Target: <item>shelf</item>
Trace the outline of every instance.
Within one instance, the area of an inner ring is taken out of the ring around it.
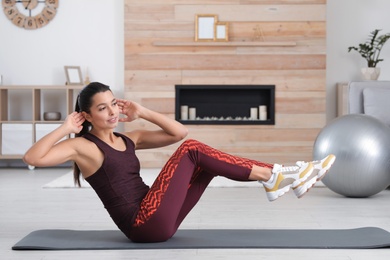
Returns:
[[[199,47],[203,46],[210,47],[293,47],[297,45],[297,43],[295,42],[218,42],[214,41],[206,42],[164,42],[158,41],[153,43],[154,46],[172,46],[170,47],[179,46]]]
[[[16,89],[21,90],[21,89],[28,90],[32,90],[36,89],[43,90],[47,89],[48,90],[53,90],[57,89],[62,90],[66,90],[70,89],[81,90],[83,86],[84,85],[2,85],[1,87],[0,85],[0,90],[12,90]]]
[[[0,155],[0,159],[9,160],[14,160],[21,159],[22,157],[22,155]]]
[[[62,123],[65,121],[63,120],[38,120],[33,122],[36,124],[57,124]]]
[[[1,120],[0,123],[3,124],[32,124],[35,122],[31,120]]]
[[[0,124],[57,124],[62,123],[65,121],[63,120],[54,121],[48,120],[47,121],[45,120],[12,120],[2,120],[1,122],[0,120]]]

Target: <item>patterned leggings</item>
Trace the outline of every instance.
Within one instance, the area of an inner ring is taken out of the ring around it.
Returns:
[[[165,241],[172,237],[186,216],[197,203],[208,185],[214,177],[221,176],[238,181],[249,181],[248,179],[253,165],[264,167],[272,168],[273,165],[243,158],[227,154],[194,140],[187,140],[179,147],[165,165],[157,178],[142,202],[131,231],[130,239],[135,242],[160,242]]]

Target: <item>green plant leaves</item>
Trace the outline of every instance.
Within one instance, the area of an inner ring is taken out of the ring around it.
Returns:
[[[390,33],[378,36],[378,35],[381,30],[377,29],[370,33],[368,40],[364,43],[360,43],[357,48],[354,46],[348,47],[348,52],[351,52],[353,50],[358,52],[367,62],[368,67],[376,67],[376,65],[384,59],[380,59],[380,53],[384,45],[390,37]]]

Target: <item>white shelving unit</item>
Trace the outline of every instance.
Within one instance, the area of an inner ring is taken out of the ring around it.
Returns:
[[[83,85],[58,85],[44,86],[10,85],[8,86],[0,86],[0,138],[1,142],[0,149],[0,159],[21,159],[29,147],[38,140],[61,124],[67,115],[73,111],[78,92],[82,89]],[[57,121],[45,121],[43,118],[43,112],[61,112],[61,119]]]

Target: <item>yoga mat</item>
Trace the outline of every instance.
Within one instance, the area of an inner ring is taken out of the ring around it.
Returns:
[[[41,230],[35,231],[29,234],[12,247],[13,250],[100,250],[129,249],[178,249],[243,248],[307,248],[330,249],[364,249],[383,248],[390,247],[390,233],[382,229],[374,227],[366,227],[354,229],[313,229],[309,230],[283,229],[270,230],[266,229],[256,230],[245,230],[241,229],[223,230],[220,229],[216,230],[209,229],[205,230],[179,230],[169,241],[158,243],[134,243],[128,240],[120,231],[112,230]]]

